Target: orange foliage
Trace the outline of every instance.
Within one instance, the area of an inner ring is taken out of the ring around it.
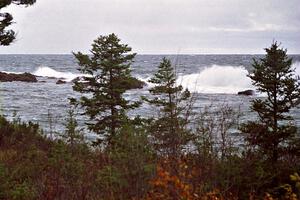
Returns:
[[[225,200],[222,196],[217,190],[206,194],[201,196],[194,192],[195,191],[192,185],[188,180],[192,177],[193,169],[189,169],[186,163],[182,160],[177,161],[175,164],[165,160],[159,164],[158,163],[156,177],[149,182],[152,188],[146,195],[145,200],[175,200],[173,199],[180,200]],[[172,168],[172,166],[176,166],[176,169]]]
[[[180,199],[184,199],[188,200],[192,199],[191,189],[190,185],[187,184],[182,181],[179,176],[173,175],[172,175],[168,172],[164,170],[161,166],[157,166],[157,178],[151,181],[151,185],[153,186],[153,190],[149,192],[147,198],[145,199],[175,199],[173,198]]]
[[[285,197],[279,199],[281,200],[299,200],[295,194],[290,194],[292,195],[286,195]],[[263,200],[280,200],[278,199],[280,198],[273,197],[269,194],[267,192]]]

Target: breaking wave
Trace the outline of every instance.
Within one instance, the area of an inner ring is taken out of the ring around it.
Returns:
[[[189,89],[191,92],[200,93],[216,93],[235,94],[240,91],[251,89],[251,90],[255,90],[255,87],[252,85],[251,80],[248,76],[248,71],[242,66],[225,66],[213,65],[210,67],[208,67],[197,73],[186,75],[179,76],[177,80],[177,84],[181,84],[185,88]],[[293,63],[292,67],[295,68],[295,74],[300,76],[300,62],[295,62],[297,63]]]
[[[84,76],[84,74],[77,74],[70,72],[63,72],[57,71],[49,67],[40,67],[32,73],[34,74],[32,75],[46,77],[50,77],[64,79],[64,80],[69,82],[78,77]]]
[[[247,77],[248,71],[242,66],[237,67],[229,66],[225,66],[213,65],[213,66],[206,68],[198,73],[180,76],[177,81],[177,83],[182,85],[183,87],[188,89],[192,92],[201,93],[223,93],[234,94],[240,91],[248,89],[254,89],[251,83],[251,78]]]

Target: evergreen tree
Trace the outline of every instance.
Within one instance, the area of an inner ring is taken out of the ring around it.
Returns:
[[[153,105],[159,108],[159,117],[152,122],[150,130],[153,136],[156,149],[161,153],[171,158],[178,158],[181,152],[183,147],[188,141],[188,132],[186,128],[187,123],[188,119],[184,118],[183,112],[186,110],[187,106],[186,102],[190,99],[190,92],[187,90],[183,90],[182,86],[176,84],[176,75],[174,69],[171,64],[170,60],[163,58],[163,59],[158,68],[158,71],[154,75],[154,76],[148,81],[156,85],[148,91],[156,97],[152,99],[144,99],[151,105]],[[182,105],[184,101],[185,105]]]
[[[114,148],[109,150],[107,153],[108,159],[108,163],[100,172],[97,178],[100,190],[103,195],[103,199],[142,199],[149,187],[149,182],[155,172],[155,155],[151,145],[149,142],[147,133],[143,126],[138,126],[130,122],[128,124],[124,124],[119,131],[120,134],[114,138]]]
[[[61,134],[61,136],[67,144],[68,143],[71,147],[71,149],[74,149],[74,146],[78,145],[76,144],[84,143],[84,136],[81,129],[78,128],[78,123],[75,117],[75,112],[73,108],[71,108],[67,111],[67,115],[65,124],[65,130],[63,134]]]
[[[15,32],[12,30],[6,30],[6,27],[10,26],[13,22],[13,18],[11,14],[7,13],[0,13],[0,46],[6,46],[10,44],[15,38]],[[37,1],[35,0],[1,0],[0,3],[0,10],[5,7],[11,4],[22,5],[31,5],[35,3]]]
[[[258,120],[249,122],[243,125],[241,129],[246,135],[246,140],[251,145],[259,148],[268,159],[274,163],[276,163],[284,151],[289,148],[288,142],[295,140],[296,127],[291,123],[292,117],[287,114],[299,101],[300,93],[299,77],[296,78],[294,71],[291,67],[292,63],[292,59],[287,56],[287,51],[279,48],[279,46],[275,41],[270,48],[265,48],[267,55],[259,61],[255,60],[253,64],[254,70],[249,76],[254,84],[260,92],[264,93],[268,96],[262,99],[262,98],[255,99],[252,103],[252,110],[258,114]]]
[[[131,103],[123,97],[124,92],[129,89],[129,86],[134,79],[131,75],[130,67],[136,54],[129,54],[131,48],[124,44],[120,44],[120,39],[114,34],[109,34],[111,35],[98,37],[92,45],[91,56],[85,55],[79,52],[74,54],[78,61],[78,64],[81,66],[80,71],[88,75],[83,78],[83,82],[75,81],[74,90],[78,92],[92,95],[83,95],[78,102],[85,110],[85,114],[92,120],[88,124],[89,129],[101,136],[96,143],[107,142],[110,146],[113,138],[116,134],[117,130],[121,127],[123,122],[127,120],[126,111],[138,107],[140,103],[136,102]]]

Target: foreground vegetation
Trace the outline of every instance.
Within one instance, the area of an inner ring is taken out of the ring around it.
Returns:
[[[297,199],[299,192],[300,177],[295,173],[300,171],[299,156],[288,155],[281,158],[277,163],[276,168],[259,152],[246,149],[242,152],[238,152],[228,144],[216,149],[215,145],[221,142],[213,139],[212,134],[222,125],[215,122],[199,129],[196,149],[192,152],[182,153],[176,160],[157,153],[154,147],[149,141],[145,127],[128,125],[123,127],[115,141],[114,149],[92,147],[86,144],[81,134],[74,129],[75,121],[69,117],[68,128],[61,139],[49,139],[39,130],[38,125],[30,123],[23,123],[18,120],[9,122],[1,116],[0,121],[0,199],[109,199]],[[219,114],[229,117],[230,110],[224,107]],[[213,116],[206,113],[207,120],[211,122]],[[210,125],[214,125],[213,130],[209,130]]]
[[[75,53],[81,72],[89,74],[84,80],[75,82],[74,90],[83,94],[80,99],[71,99],[72,108],[67,114],[65,133],[59,133],[55,139],[47,137],[37,125],[30,122],[24,123],[17,119],[9,123],[4,117],[0,117],[0,199],[83,199],[180,199],[199,200],[214,199],[218,200],[229,199],[297,199],[300,195],[300,161],[300,140],[292,120],[288,114],[289,110],[297,105],[300,93],[299,80],[295,77],[291,68],[292,61],[287,57],[286,52],[275,43],[268,49],[266,57],[253,63],[254,71],[249,76],[260,91],[267,93],[267,98],[253,101],[252,110],[258,114],[257,121],[240,124],[238,111],[224,105],[217,110],[211,107],[196,112],[192,109],[194,97],[189,91],[176,84],[176,74],[169,60],[163,59],[154,75],[150,80],[155,86],[149,89],[150,97],[142,97],[141,101],[131,102],[122,97],[131,81],[130,66],[135,54],[130,54],[131,48],[121,43],[115,34],[101,36],[94,42],[91,56]],[[84,131],[78,129],[73,110],[79,108],[91,119],[87,124],[88,129],[100,136],[91,146],[84,138]],[[128,117],[128,111],[139,107],[142,102],[149,104],[158,114],[149,119],[141,116]],[[232,130],[239,130],[239,138],[243,145],[239,147],[232,136]]]

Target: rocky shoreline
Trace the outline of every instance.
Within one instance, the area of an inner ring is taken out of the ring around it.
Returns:
[[[25,73],[18,74],[16,73],[12,73],[0,72],[0,82],[9,82],[18,81],[23,82],[34,83],[39,82],[37,78],[39,76],[36,76],[30,73],[25,72]],[[126,82],[124,82],[125,87],[129,89],[139,89],[143,88],[146,84],[146,83],[136,78],[132,78],[130,81]],[[50,79],[57,79],[56,84],[58,85],[67,83],[65,80],[57,78],[51,77],[47,77]],[[80,81],[80,77],[78,77],[71,81],[72,84],[75,81]],[[44,82],[46,81],[42,81],[40,82]]]
[[[25,82],[29,82],[33,83],[38,82],[37,76],[34,75],[26,72],[21,74],[12,73],[0,72],[0,82],[9,82],[18,81]],[[124,84],[127,89],[139,89],[143,88],[146,84],[146,83],[138,79],[133,77],[130,81],[125,81]],[[238,92],[238,95],[252,96],[256,93],[252,90],[244,90],[246,91],[242,91]],[[65,80],[61,79],[58,78],[56,82],[57,85],[64,84],[68,83]],[[80,81],[81,79],[82,78],[78,77],[73,80],[70,82]],[[55,79],[57,78],[51,77],[47,77],[50,79]],[[46,81],[41,81],[44,82]]]
[[[10,73],[0,72],[0,82],[11,82],[15,81],[28,82],[38,82],[38,81],[35,75],[25,72],[26,73],[18,74]]]

